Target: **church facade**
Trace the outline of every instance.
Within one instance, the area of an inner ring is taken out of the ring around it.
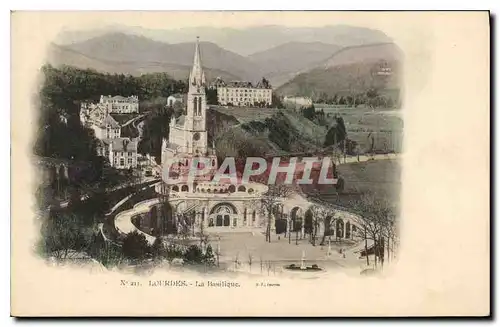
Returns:
[[[195,217],[196,225],[209,229],[216,228],[260,227],[263,223],[258,209],[261,196],[268,190],[266,185],[255,183],[233,185],[226,183],[216,183],[206,178],[197,177],[188,181],[184,178],[179,178],[177,182],[169,182],[157,187],[157,193],[169,194],[169,201],[175,209],[176,214],[189,214]],[[177,118],[173,117],[170,123],[169,138],[163,140],[161,158],[163,174],[163,179],[166,183],[167,178],[166,174],[174,173],[178,176],[187,176],[194,159],[203,158],[209,165],[210,172],[204,176],[212,177],[218,167],[216,152],[214,146],[209,146],[207,128],[207,106],[205,90],[206,80],[202,65],[200,48],[198,39],[196,43],[193,65],[189,77],[189,87],[186,99],[184,114]]]
[[[170,123],[170,128],[168,140],[163,140],[162,149],[162,164],[182,158],[186,164],[189,164],[194,157],[209,157],[215,160],[212,164],[217,165],[215,153],[215,149],[209,149],[206,121],[206,115],[207,107],[205,89],[206,82],[205,75],[202,68],[199,44],[197,40],[193,65],[189,79],[189,89],[187,97],[186,109],[184,114],[177,118],[173,117]]]

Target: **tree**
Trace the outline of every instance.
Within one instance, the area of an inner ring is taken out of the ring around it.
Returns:
[[[159,258],[161,258],[165,256],[166,252],[165,250],[166,250],[162,240],[160,237],[157,237],[151,247],[151,253],[154,259]]]
[[[273,107],[282,109],[285,108],[282,102],[280,97],[274,93],[272,95],[272,104],[271,104]]]
[[[168,189],[165,192],[159,195],[159,205],[157,211],[156,224],[155,228],[157,235],[164,235],[177,234],[178,229],[177,226],[177,221],[176,216],[174,210],[168,200]]]
[[[262,196],[261,201],[261,209],[263,213],[267,214],[266,238],[266,242],[271,242],[271,234],[272,216],[276,214],[275,208],[283,201],[283,198],[285,198],[291,194],[292,190],[289,185],[279,184],[269,185],[268,191]]]
[[[340,157],[340,153],[345,153],[346,144],[347,136],[347,132],[343,118],[340,116],[335,116],[335,124],[328,130],[323,146],[325,147],[329,146],[333,146],[333,148],[338,154]]]
[[[42,225],[41,232],[42,239],[41,240],[42,249],[46,255],[51,256],[59,260],[67,259],[77,252],[84,252],[88,251],[95,232],[92,228],[84,225],[79,217],[73,213],[69,213],[58,210],[51,209],[48,216]]]
[[[327,207],[323,206],[324,205],[314,204],[310,209],[313,215],[314,230],[313,239],[313,245],[315,245],[316,236],[317,232],[318,225],[323,225],[323,232],[322,239],[319,245],[324,245],[325,240],[330,230],[330,224],[334,216],[333,211]]]
[[[359,199],[351,202],[350,205],[358,214],[356,221],[361,228],[357,231],[358,236],[365,240],[365,253],[367,256],[367,265],[369,265],[367,240],[372,240],[374,244],[374,263],[377,267],[377,259],[378,257],[383,265],[383,253],[381,253],[385,243],[384,239],[391,233],[391,238],[393,241],[396,237],[395,228],[395,217],[392,212],[393,210],[385,199],[378,198],[372,193],[364,193]],[[388,228],[392,231],[388,233]]]
[[[216,105],[218,104],[218,100],[217,89],[215,88],[205,88],[205,89],[207,104],[212,105]]]
[[[305,211],[304,218],[304,234],[308,234],[311,242],[312,244],[312,237],[314,230],[314,219],[312,211],[309,209]]]
[[[151,249],[147,241],[145,236],[137,231],[133,231],[125,236],[124,241],[123,239],[122,249],[124,256],[130,259],[142,261],[142,260],[146,259],[151,252]]]
[[[206,249],[203,260],[206,265],[209,266],[215,266],[216,262],[216,260],[214,252],[211,245],[209,244]]]
[[[378,90],[375,88],[369,88],[371,89],[367,90],[366,95],[369,99],[372,99],[377,97],[378,95]]]
[[[315,105],[311,105],[311,106],[304,108],[301,111],[303,116],[308,119],[312,121],[313,121],[316,116],[316,110],[314,106]]]
[[[249,252],[248,255],[248,261],[249,269],[251,272],[251,269],[253,261],[253,257],[252,253]]]

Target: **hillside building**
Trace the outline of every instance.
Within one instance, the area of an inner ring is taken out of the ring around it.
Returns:
[[[125,138],[111,138],[109,139],[104,139],[100,140],[98,147],[98,154],[108,159],[111,166],[117,169],[125,169],[136,168],[138,164],[138,144],[137,140],[133,139]]]
[[[119,95],[115,96],[108,95],[108,96],[101,95],[100,99],[100,103],[106,106],[109,113],[118,113],[122,114],[127,113],[139,113],[139,101],[138,96],[123,97]]]
[[[283,100],[283,104],[287,107],[299,108],[304,107],[309,107],[313,105],[313,103],[312,99],[308,97],[292,96],[285,96]]]
[[[272,86],[264,80],[254,85],[250,82],[234,81],[227,83],[223,82],[221,79],[217,79],[211,88],[217,88],[217,100],[220,105],[247,106],[270,106],[272,103]]]
[[[91,127],[94,131],[95,137],[100,140],[107,139],[121,138],[121,126],[112,116],[108,114],[104,118],[103,120],[91,124]]]

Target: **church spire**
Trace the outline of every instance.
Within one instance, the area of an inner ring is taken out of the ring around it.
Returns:
[[[191,86],[201,87],[205,85],[205,76],[202,67],[201,61],[201,57],[199,45],[199,37],[197,37],[196,42],[194,58],[193,66],[190,75],[190,86],[193,85]]]

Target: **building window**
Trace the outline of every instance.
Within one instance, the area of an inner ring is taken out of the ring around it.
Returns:
[[[130,166],[133,162],[132,158],[128,158],[128,161],[127,161]]]
[[[132,156],[132,152],[128,152],[128,156],[131,157]]]
[[[124,166],[125,165],[125,161],[124,158],[120,158],[120,166]]]

